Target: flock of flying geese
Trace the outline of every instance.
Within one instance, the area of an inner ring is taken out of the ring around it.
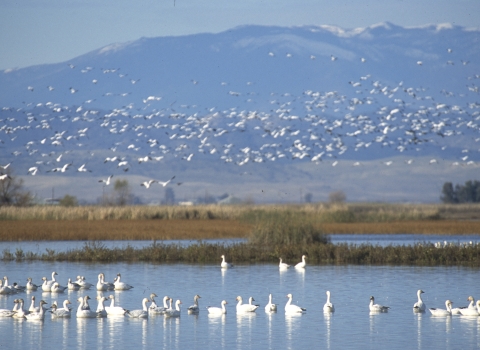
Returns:
[[[272,92],[268,103],[271,107],[270,111],[208,108],[202,109],[190,105],[164,106],[161,96],[147,96],[140,107],[131,103],[106,112],[89,106],[93,99],[86,101],[78,106],[67,106],[52,102],[28,103],[26,108],[3,107],[0,123],[1,143],[13,142],[11,149],[14,157],[26,157],[35,159],[35,163],[25,169],[17,169],[21,173],[35,175],[41,173],[65,174],[72,171],[75,162],[78,173],[93,172],[87,168],[88,162],[100,162],[95,153],[85,150],[110,147],[112,154],[103,161],[114,166],[105,171],[119,170],[128,171],[132,165],[157,162],[171,157],[187,161],[200,156],[215,157],[223,162],[239,165],[291,160],[308,160],[319,164],[323,162],[335,167],[346,152],[358,152],[381,148],[390,150],[389,154],[410,154],[429,150],[432,144],[447,149],[451,143],[443,141],[449,138],[457,138],[467,134],[477,135],[473,141],[479,142],[480,104],[478,100],[479,88],[474,82],[480,79],[480,75],[465,77],[469,82],[464,91],[454,92],[441,90],[445,100],[439,101],[428,95],[426,88],[407,86],[402,82],[393,85],[376,80],[367,74],[349,82],[354,96],[348,96],[335,91],[324,92],[309,90],[300,95]],[[465,145],[453,166],[476,165],[477,150]],[[448,98],[459,95],[473,99],[460,105],[449,103]],[[16,142],[16,138],[24,140],[26,132],[32,136],[27,142]],[[93,68],[88,66],[80,72],[92,75]],[[148,189],[154,181],[146,181],[140,185]],[[118,73],[118,69],[104,69],[103,73]],[[107,185],[113,175],[98,181]],[[437,164],[440,159],[430,158],[429,164]],[[414,164],[413,158],[405,161],[406,166]],[[364,165],[359,161],[351,161],[352,166]],[[393,160],[382,162],[387,166],[393,165]],[[142,83],[137,79],[130,82],[134,85]],[[98,143],[115,141],[108,146]]]
[[[155,300],[156,294],[152,292],[149,297],[141,300],[142,309],[128,310],[116,304],[114,294],[107,297],[100,293],[97,297],[97,306],[95,310],[88,305],[91,298],[87,295],[76,300],[79,302],[76,313],[76,318],[101,318],[109,316],[127,316],[133,318],[147,318],[151,315],[163,315],[167,317],[180,317],[182,301],[178,299],[173,307],[173,299],[167,295],[163,299],[163,305],[157,305]],[[31,293],[40,289],[44,292],[62,293],[66,290],[70,291],[87,290],[94,286],[98,292],[113,291],[125,291],[134,287],[120,280],[122,274],[118,273],[113,282],[107,282],[103,273],[98,274],[98,281],[95,285],[86,281],[85,276],[78,276],[76,281],[68,280],[67,286],[61,286],[54,276],[58,275],[54,270],[51,281],[44,277],[42,278],[43,282],[40,286],[33,283],[32,278],[28,277],[26,286],[21,286],[16,283],[10,284],[6,275],[0,282],[0,295],[9,295],[27,291]],[[47,303],[42,299],[36,307],[36,298],[32,295],[29,309],[24,309],[24,298],[15,299],[13,309],[0,309],[0,317],[8,317],[31,320],[43,320],[48,311],[52,318],[70,318],[72,314],[70,306],[71,302],[67,299],[63,302],[61,308],[55,300],[53,304],[48,310],[44,307]],[[474,297],[468,296],[470,303],[467,307],[453,308],[450,300],[445,301],[446,309],[429,308],[430,313],[434,316],[448,316],[453,315],[480,316],[480,299],[475,303]],[[248,303],[244,305],[242,296],[237,296],[236,313],[240,314],[256,312],[260,305],[252,303],[256,300],[250,296]],[[292,303],[293,296],[290,292],[287,296],[288,300],[284,308],[286,314],[301,314],[306,313],[307,309]],[[389,311],[390,307],[375,303],[375,298],[371,295],[369,306],[370,313],[384,313]],[[222,315],[227,313],[227,301],[222,299],[220,307],[206,306],[208,313],[212,315]],[[418,300],[413,306],[413,312],[418,313],[426,312],[426,306],[422,299],[423,290],[418,290],[417,294]],[[323,313],[335,313],[335,308],[331,300],[331,292],[326,290],[327,300],[323,307]],[[194,297],[194,303],[187,309],[189,314],[200,314],[199,302],[200,297],[197,293]],[[264,308],[266,313],[277,313],[277,304],[272,303],[272,294],[269,294],[268,302]],[[295,265],[295,269],[306,269],[306,256],[302,255],[302,261]],[[233,268],[232,264],[227,262],[223,254],[220,266],[223,269]],[[287,269],[291,267],[280,259],[279,269]],[[110,300],[110,306],[105,306],[106,300]]]

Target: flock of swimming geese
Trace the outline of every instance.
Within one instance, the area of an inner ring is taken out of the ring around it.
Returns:
[[[127,316],[133,318],[147,318],[151,315],[163,315],[167,317],[180,317],[182,300],[177,300],[173,308],[173,298],[166,295],[163,299],[163,305],[158,306],[155,300],[156,294],[152,292],[148,298],[142,298],[142,309],[128,310],[115,304],[115,297],[111,295],[107,297],[102,295],[97,296],[97,310],[92,309],[89,304],[90,297],[86,295],[77,299],[79,303],[76,312],[76,318],[101,318],[109,316]],[[54,271],[50,280],[43,276],[43,283],[39,286],[33,283],[32,278],[28,277],[26,286],[21,286],[14,282],[11,286],[6,275],[0,282],[0,295],[9,295],[27,291],[33,292],[40,288],[43,292],[62,293],[66,290],[70,291],[87,290],[95,285],[86,281],[84,276],[78,276],[76,281],[68,280],[67,286],[61,286],[55,278],[58,274]],[[44,320],[47,311],[51,313],[52,318],[69,318],[72,314],[69,300],[65,300],[60,308],[55,300],[49,310],[44,307],[47,303],[42,299],[36,307],[36,299],[33,295],[28,310],[24,308],[24,299],[20,298],[14,300],[14,309],[0,309],[0,317],[4,318],[8,317],[31,320]],[[449,299],[445,303],[447,309],[428,308],[433,316],[446,316],[455,315],[480,316],[480,299],[476,303],[473,297],[468,296],[469,307],[452,308],[452,303]],[[133,286],[121,281],[121,273],[117,274],[113,283],[105,281],[105,275],[100,272],[95,288],[101,292],[114,290],[121,291],[132,289]],[[248,304],[243,304],[242,296],[237,296],[236,313],[240,314],[254,312],[259,308],[259,304],[254,304],[255,299],[250,296]],[[292,303],[293,296],[289,292],[287,296],[288,300],[284,309],[286,314],[302,314],[306,312],[306,308],[301,307]],[[370,313],[387,313],[390,307],[374,303],[375,299],[371,295],[369,307]],[[205,307],[210,315],[222,315],[227,313],[226,305],[227,301],[223,300],[220,307],[210,306]],[[426,306],[421,297],[423,290],[417,290],[418,301],[413,305],[413,312],[422,313],[426,311]],[[331,301],[331,292],[326,290],[327,300],[323,307],[323,313],[335,313],[335,308]],[[198,314],[200,310],[198,301],[201,297],[195,294],[193,306],[188,307],[188,314]],[[265,307],[265,313],[277,313],[277,304],[272,303],[272,294],[269,294],[269,300]],[[295,265],[295,269],[306,269],[306,256],[302,255],[302,261]],[[233,268],[232,264],[227,262],[222,254],[221,269]],[[280,257],[279,269],[288,269],[291,265],[285,264]],[[105,306],[105,302],[110,299],[110,306]]]

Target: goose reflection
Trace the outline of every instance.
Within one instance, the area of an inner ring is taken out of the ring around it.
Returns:
[[[302,317],[302,313],[286,313],[285,316],[286,335],[287,345],[288,348],[295,348],[294,344],[292,344],[292,336],[297,333],[298,329],[300,328],[300,324]]]
[[[417,324],[417,348],[420,349],[422,348],[422,318],[424,314],[424,312],[416,312],[414,311],[415,316],[415,321]]]
[[[331,347],[331,326],[333,317],[333,313],[329,312],[325,312],[324,315],[324,319],[326,327],[326,345],[327,349],[330,349]]]

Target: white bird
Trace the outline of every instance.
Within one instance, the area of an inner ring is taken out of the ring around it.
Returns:
[[[6,295],[14,293],[14,292],[9,286],[5,284],[4,286],[3,281],[3,279],[0,279],[0,295]]]
[[[372,295],[370,298],[369,310],[372,312],[389,312],[387,311],[391,308],[390,307],[377,304],[374,304],[374,298]]]
[[[74,282],[71,281],[71,277],[70,279],[69,277],[67,285],[68,290],[76,291],[80,289],[81,287],[78,283]]]
[[[416,312],[425,312],[426,308],[426,306],[421,297],[421,294],[425,292],[424,291],[420,289],[417,292],[418,301],[413,305],[413,311]]]
[[[108,316],[122,316],[126,313],[127,309],[126,311],[123,307],[117,306],[115,306],[115,300],[113,295],[111,295],[107,298],[111,299],[111,303],[110,306],[106,306],[105,309],[107,313]]]
[[[30,313],[25,315],[25,318],[28,320],[44,320],[45,314],[45,310],[43,306],[43,305],[48,304],[43,300],[40,301],[40,306],[39,311],[35,312],[30,312]]]
[[[445,305],[446,305],[446,309],[429,308],[429,310],[433,316],[450,316],[452,313],[452,303],[450,300],[446,300]]]
[[[467,309],[476,309],[475,300],[472,296],[467,297],[467,301],[470,301],[469,305],[466,307],[462,306],[464,307],[452,308],[451,310],[451,314],[454,315],[460,315],[462,310]]]
[[[302,255],[302,261],[296,264],[295,267],[296,268],[305,268],[306,266],[306,260],[305,262],[306,256],[304,255]]]
[[[175,304],[175,309],[170,309],[166,310],[165,315],[165,317],[178,317],[181,315],[181,311],[180,306],[182,304],[181,300],[177,300]]]
[[[295,314],[298,313],[304,313],[306,312],[306,308],[303,308],[293,304],[292,303],[293,296],[289,293],[287,296],[288,300],[285,306],[285,313]]]
[[[47,280],[46,276],[41,279],[44,281],[42,285],[42,290],[45,292],[51,292],[51,288],[54,282],[56,282],[55,276],[58,275],[54,270],[52,273],[52,278],[51,280]]]
[[[132,318],[148,318],[148,311],[147,302],[151,301],[147,298],[143,298],[142,301],[142,309],[131,310],[127,310],[126,313],[127,314]]]
[[[270,292],[269,297],[269,302],[266,304],[265,308],[265,312],[267,313],[276,312],[277,310],[277,305],[272,303],[272,295]]]
[[[24,310],[24,300],[22,299],[16,299],[17,305],[16,313],[13,316],[13,318],[22,319],[20,318],[25,318],[25,315],[29,313],[29,311]]]
[[[128,290],[133,288],[134,287],[124,282],[122,282],[120,281],[121,277],[121,275],[122,274],[118,273],[116,278],[113,284],[114,284],[114,290]]]
[[[31,167],[28,169],[28,173],[33,176],[35,176],[39,169],[37,168],[39,167],[33,166],[35,167]]]
[[[105,309],[104,302],[106,301],[106,297],[102,296],[97,296],[96,298],[98,302],[96,311],[97,315],[97,318],[102,318],[107,317],[107,313]]]
[[[460,314],[464,316],[479,316],[480,314],[480,300],[478,300],[474,308],[465,308],[460,310]]]
[[[77,170],[79,172],[92,172],[92,171],[85,168],[86,164],[82,164]]]
[[[51,290],[52,293],[63,293],[67,287],[61,286],[60,286],[58,282],[54,282],[52,285]]]
[[[165,182],[159,181],[155,181],[157,182],[164,187],[172,181],[175,177],[174,175],[172,178]]]
[[[86,309],[86,301],[91,298],[89,296],[85,296],[85,298],[80,297],[77,299],[80,303],[77,309],[76,316],[78,318],[96,318],[98,314],[94,311],[89,309]]]
[[[107,179],[103,179],[98,181],[99,182],[101,182],[105,184],[105,186],[108,186],[109,185],[111,180],[113,176],[114,175],[110,175]]]
[[[189,307],[188,308],[188,313],[191,314],[198,314],[200,309],[199,310],[198,299],[201,298],[199,295],[195,295],[194,298],[194,304]]]
[[[35,296],[32,296],[31,299],[31,304],[28,311],[31,312],[37,312],[41,309],[40,308],[35,306]]]
[[[283,263],[282,260],[282,258],[279,258],[280,262],[279,263],[279,268],[282,269],[287,269],[291,266],[286,263]]]
[[[94,285],[88,282],[87,282],[84,276],[77,276],[77,281],[76,279],[75,283],[81,286],[79,287],[82,289],[89,289]]]
[[[109,282],[105,282],[105,275],[102,273],[101,272],[98,276],[98,281],[96,286],[97,290],[98,291],[102,291],[113,290],[114,288],[114,284]]]
[[[63,303],[63,307],[62,308],[58,308],[56,302],[53,305],[52,303],[51,310],[52,318],[67,318],[71,317],[71,312],[69,308],[68,309],[68,304],[72,304],[71,303],[69,300],[65,300]]]
[[[327,299],[326,303],[324,304],[323,309],[324,313],[331,313],[335,311],[334,305],[331,303],[330,298],[331,296],[330,291],[326,291]]]
[[[208,306],[206,307],[208,311],[209,314],[217,315],[226,314],[227,312],[225,305],[228,304],[224,299],[221,303],[221,307]]]
[[[18,304],[18,300],[17,299],[15,300],[14,301],[15,304],[13,310],[7,309],[0,309],[0,318],[7,317],[13,317],[17,312]]]
[[[223,255],[221,255],[222,260],[221,264],[221,268],[229,268],[233,267],[233,264],[231,264],[225,261],[225,256]]]
[[[1,174],[0,177],[0,181],[6,180],[7,178],[9,179],[13,179],[7,174]]]
[[[154,297],[157,297],[157,295],[153,293],[150,296],[150,298],[152,302],[149,308],[149,312],[153,314],[164,314],[167,309],[169,308],[167,304],[167,301],[171,299],[170,298],[169,296],[165,296],[163,299],[163,306],[157,306],[156,301],[155,303]]]
[[[151,185],[152,184],[156,182],[156,180],[148,180],[150,181],[146,181],[140,184],[140,186],[144,186],[147,189],[149,189]]]

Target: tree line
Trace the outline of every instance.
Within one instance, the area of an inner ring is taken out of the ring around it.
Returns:
[[[480,181],[474,180],[475,181],[469,180],[463,185],[458,184],[454,185],[450,182],[444,183],[442,190],[442,194],[440,198],[443,203],[473,203],[480,202]]]

